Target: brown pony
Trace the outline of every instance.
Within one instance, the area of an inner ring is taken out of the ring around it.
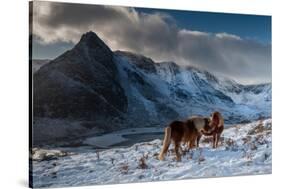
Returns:
[[[213,136],[213,148],[217,148],[218,147],[218,143],[220,139],[221,133],[223,132],[224,128],[224,120],[220,112],[216,111],[211,114],[210,121],[211,119],[209,126],[210,124],[211,130],[207,131],[203,130],[202,133],[207,136]]]
[[[200,117],[194,116],[184,122],[180,121],[173,121],[169,126],[165,128],[165,134],[163,142],[163,146],[161,151],[158,157],[159,160],[163,160],[165,155],[167,152],[171,142],[173,140],[174,144],[176,156],[177,161],[181,161],[181,157],[179,152],[179,148],[181,148],[181,142],[186,143],[188,143],[189,147],[189,149],[193,148],[195,144],[196,139],[197,141],[197,147],[202,134],[200,133],[203,131],[207,133],[208,133],[211,128],[209,126],[209,119],[207,118]]]
[[[183,144],[188,144],[189,141],[189,148],[188,150],[195,146],[195,140],[196,142],[196,147],[199,147],[199,142],[202,136],[203,132],[206,133],[207,133],[211,132],[210,121],[210,120],[211,119],[198,116],[192,116],[186,120],[186,123],[192,122],[195,125],[198,132],[197,131],[196,135],[192,135],[196,138],[192,138],[192,137]]]

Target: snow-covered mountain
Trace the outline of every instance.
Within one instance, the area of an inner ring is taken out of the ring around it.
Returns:
[[[122,128],[147,127],[157,126],[164,127],[171,121],[177,119],[185,119],[189,116],[196,114],[207,116],[213,111],[218,110],[222,113],[227,123],[238,123],[263,118],[271,117],[271,84],[247,85],[241,85],[229,79],[216,76],[206,71],[191,67],[180,66],[173,62],[155,62],[151,59],[142,55],[121,51],[112,52],[108,46],[92,31],[84,34],[78,44],[72,49],[46,64],[34,73],[34,93],[33,97],[34,119],[34,136],[35,142],[47,142],[53,139],[82,136],[100,132],[108,132]]]
[[[138,92],[131,92],[132,97],[141,92],[142,88],[134,89],[137,87],[134,85],[142,82],[146,85],[150,86],[157,91],[158,95],[163,96],[159,99],[154,99],[152,102],[164,100],[164,104],[174,110],[179,116],[179,118],[184,118],[185,116],[194,114],[207,115],[216,110],[222,111],[227,122],[239,122],[249,120],[257,119],[260,117],[271,117],[271,84],[249,85],[241,85],[229,79],[215,76],[209,72],[192,67],[182,67],[173,62],[165,62],[155,63],[152,60],[141,55],[137,55],[132,53],[118,51],[115,53],[122,79],[120,80],[127,82],[124,86],[128,87],[124,90],[129,92],[132,88]],[[141,100],[144,105],[148,104],[147,110],[151,110],[155,107],[150,104],[151,100],[147,102],[145,98]],[[134,78],[134,77],[143,79],[141,81]],[[137,99],[140,99],[145,95],[143,95]],[[132,82],[128,84],[128,80]]]

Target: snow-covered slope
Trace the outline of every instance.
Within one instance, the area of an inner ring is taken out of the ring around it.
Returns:
[[[173,180],[204,177],[225,176],[256,174],[270,174],[272,170],[272,160],[271,123],[271,119],[267,119],[246,124],[233,125],[225,130],[222,137],[222,144],[216,149],[211,148],[211,144],[209,138],[205,138],[201,139],[200,148],[184,154],[181,162],[176,162],[171,145],[170,150],[164,161],[158,161],[157,156],[161,148],[161,140],[155,140],[148,142],[134,144],[133,146],[125,148],[113,148],[99,152],[95,150],[87,151],[71,148],[65,149],[68,153],[57,151],[59,150],[34,149],[33,154],[34,160],[32,164],[33,168],[33,187],[55,187],[100,184],[122,183]],[[74,151],[75,153],[69,153]]]
[[[146,108],[140,112],[148,111],[152,115],[152,120],[159,120],[168,116],[158,115],[160,110],[156,107],[161,103],[161,110],[173,110],[173,116],[169,111],[168,115],[178,119],[183,119],[190,115],[197,114],[207,116],[212,112],[218,110],[222,112],[227,123],[234,123],[252,120],[264,117],[271,117],[271,84],[249,85],[241,85],[229,79],[221,77],[217,77],[209,72],[188,66],[189,67],[180,66],[173,62],[163,62],[157,63],[147,57],[127,52],[117,51],[115,54],[115,62],[119,69],[120,77],[120,82],[125,89],[128,98],[139,100],[138,104],[143,104]],[[129,99],[129,107],[131,106],[138,110],[139,105],[131,104]],[[143,93],[144,89],[150,93]]]

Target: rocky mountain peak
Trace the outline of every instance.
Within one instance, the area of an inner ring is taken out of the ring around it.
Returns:
[[[103,49],[111,51],[107,45],[101,40],[95,32],[90,31],[86,33],[85,33],[82,35],[80,40],[78,44],[79,45],[85,45],[89,48],[91,49],[94,48],[94,49],[97,48],[103,48]]]
[[[111,50],[98,36],[95,32],[90,31],[84,34],[83,34],[80,40],[76,46],[73,48],[75,49],[81,52],[89,58],[92,62],[93,58],[94,60],[106,65],[107,64],[112,61],[112,58],[113,54]]]

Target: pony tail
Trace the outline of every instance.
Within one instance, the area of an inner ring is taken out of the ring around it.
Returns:
[[[159,160],[163,160],[164,159],[164,155],[165,155],[168,149],[171,142],[171,127],[166,127],[165,130],[165,134],[163,142],[163,146],[161,151],[158,157]]]

